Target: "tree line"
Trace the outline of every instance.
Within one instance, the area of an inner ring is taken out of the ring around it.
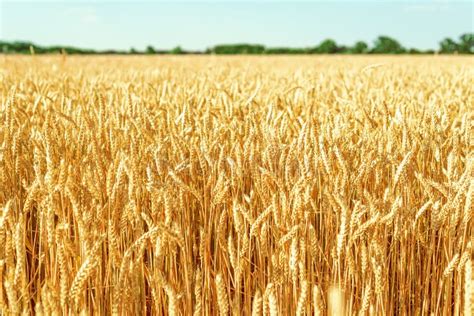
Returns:
[[[99,51],[91,49],[86,49],[68,46],[41,46],[28,42],[17,41],[13,42],[0,41],[1,52],[5,53],[34,54],[56,53],[71,54],[269,54],[267,55],[276,54],[431,54],[435,53],[448,54],[474,54],[474,33],[464,33],[456,40],[447,37],[440,42],[438,50],[422,50],[414,48],[406,48],[398,41],[388,36],[379,36],[370,47],[365,41],[358,41],[353,46],[340,45],[331,39],[326,39],[319,44],[313,47],[300,48],[280,47],[267,47],[257,44],[233,44],[219,45],[209,48],[204,51],[188,51],[183,49],[179,46],[169,50],[162,50],[156,49],[152,46],[147,46],[145,50],[138,50],[132,47],[129,51],[121,50],[105,50]]]

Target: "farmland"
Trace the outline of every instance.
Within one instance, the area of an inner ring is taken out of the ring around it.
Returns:
[[[0,58],[0,313],[84,314],[255,315],[355,314],[368,315],[470,315],[472,308],[473,213],[472,200],[474,185],[473,143],[474,65],[472,57],[462,56],[104,56],[9,56]]]

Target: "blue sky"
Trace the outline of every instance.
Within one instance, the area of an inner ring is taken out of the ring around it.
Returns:
[[[302,47],[313,46],[327,38],[332,38],[341,44],[351,44],[360,39],[370,43],[379,35],[387,35],[396,38],[405,46],[425,49],[438,47],[438,42],[446,37],[457,38],[460,34],[474,31],[473,20],[474,10],[472,1],[434,1],[426,0],[404,1],[308,1],[296,2],[261,0],[235,2],[226,0],[204,2],[200,1],[154,1],[150,0],[132,1],[46,1],[0,0],[0,39],[5,40],[27,40],[43,45],[69,45],[87,48],[104,49],[128,49],[132,47],[142,49],[150,44],[157,48],[167,49],[180,45],[186,49],[204,49],[218,43],[260,43],[270,47],[283,46]]]

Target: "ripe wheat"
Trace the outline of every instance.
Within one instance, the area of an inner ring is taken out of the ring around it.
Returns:
[[[474,163],[472,133],[474,116],[473,63],[469,57],[454,56],[408,57],[233,57],[201,56],[173,57],[1,56],[0,77],[0,314],[84,314],[257,315],[354,314],[367,315],[469,315],[473,310],[472,268]]]

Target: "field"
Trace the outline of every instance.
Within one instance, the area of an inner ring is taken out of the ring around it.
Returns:
[[[470,57],[416,56],[303,57],[131,56],[0,56],[0,314],[75,314],[264,315],[471,315],[474,287],[472,270],[474,164],[473,149],[474,60]]]

